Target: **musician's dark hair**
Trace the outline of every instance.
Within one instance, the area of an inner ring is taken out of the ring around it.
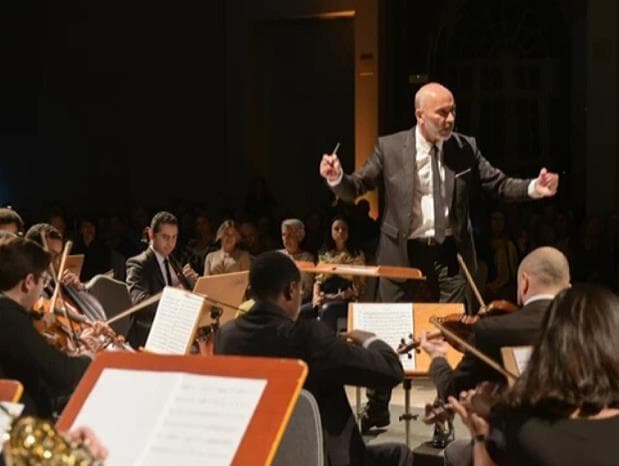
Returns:
[[[24,227],[24,223],[21,217],[17,212],[10,208],[0,208],[0,225],[4,225],[15,224],[17,227],[18,231],[22,231]]]
[[[270,251],[258,255],[252,262],[249,273],[249,284],[252,297],[262,300],[274,300],[282,293],[287,293],[291,284],[299,282],[301,277],[299,270],[294,262],[287,256],[280,252],[274,251]]]
[[[592,285],[578,285],[560,292],[552,302],[544,318],[540,337],[534,348],[526,369],[517,381],[508,396],[510,406],[517,408],[530,408],[543,415],[566,417],[578,408],[580,418],[597,414],[605,407],[616,407],[619,402],[619,298],[608,290]]]
[[[152,218],[150,225],[154,233],[158,233],[160,229],[162,224],[177,225],[178,227],[178,221],[175,215],[169,212],[165,211],[160,211],[155,214]]]
[[[10,237],[5,236],[0,241],[0,291],[5,291],[13,289],[23,279],[30,273],[34,274],[36,280],[40,279],[39,278],[49,265],[51,258],[50,254],[42,249],[40,245],[34,242],[24,238],[16,236]]]
[[[63,240],[63,237],[60,231],[55,227],[47,223],[39,223],[30,227],[26,233],[24,237],[34,242],[41,246],[42,246],[42,242],[41,235],[43,233],[47,239]]]

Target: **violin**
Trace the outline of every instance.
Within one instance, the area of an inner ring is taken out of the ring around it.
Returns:
[[[495,316],[509,313],[517,311],[519,308],[511,302],[504,300],[496,300],[483,307],[476,315],[456,314],[452,314],[441,317],[437,317],[438,322],[442,324],[447,328],[464,340],[469,340],[472,333],[472,326],[482,318]],[[396,351],[399,354],[408,354],[414,350],[419,354],[419,347],[421,343],[421,339],[410,334],[408,334],[408,341],[403,337]],[[458,351],[463,353],[465,351],[460,344],[447,336],[446,339],[451,346]],[[440,330],[427,334],[426,338],[430,340],[445,336]]]
[[[51,299],[40,298],[31,311],[34,326],[47,340],[53,346],[69,355],[76,356],[85,354],[91,355],[105,348],[111,344],[120,345],[124,344],[124,338],[117,335],[106,323],[91,320],[74,306],[60,296],[61,284],[56,275],[54,267],[50,264],[50,274],[55,283]],[[67,256],[71,247],[71,242],[67,242],[63,251],[59,268],[58,275],[62,274],[64,270]]]
[[[92,321],[80,313],[69,304],[61,300],[57,300],[58,307],[51,308],[51,299],[41,297],[35,304],[30,314],[33,319],[33,325],[46,339],[49,343],[57,349],[72,356],[91,355],[109,347],[116,349],[126,348],[124,337],[118,335],[104,322]]]
[[[459,314],[453,314],[442,317],[437,317],[436,320],[452,333],[456,335],[462,340],[469,341],[472,334],[472,326],[482,318],[511,313],[516,311],[520,308],[507,300],[495,300],[486,305],[472,277],[468,268],[461,255],[457,253],[457,258],[466,278],[474,293],[480,305],[480,309],[477,314],[473,315]],[[409,335],[409,343],[403,337],[397,350],[398,354],[405,354],[409,353],[413,350],[419,351],[418,348],[421,342],[420,338]],[[463,346],[453,339],[445,335],[444,332],[438,331],[427,335],[427,339],[434,339],[440,337],[445,337],[449,344],[458,351],[464,352]]]

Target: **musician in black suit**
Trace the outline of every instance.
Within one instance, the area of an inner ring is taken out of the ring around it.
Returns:
[[[526,346],[534,344],[541,331],[541,325],[545,312],[554,296],[562,290],[570,286],[569,262],[559,250],[549,247],[541,247],[528,254],[520,264],[517,275],[517,283],[518,303],[523,307],[512,313],[482,318],[472,326],[471,344],[498,363],[502,364],[500,348],[504,346]],[[421,348],[429,354],[432,359],[429,371],[430,377],[436,386],[440,398],[445,399],[449,396],[458,396],[461,391],[474,388],[482,381],[505,382],[504,377],[472,354],[466,351],[464,357],[453,370],[446,359],[447,343],[443,340],[429,340],[422,338]]]
[[[176,217],[169,212],[161,211],[154,215],[148,230],[149,246],[145,251],[127,260],[126,266],[127,270],[126,282],[128,286],[133,304],[137,304],[162,291],[165,286],[180,287],[189,290],[193,289],[194,280],[197,278],[197,274],[188,264],[182,269],[172,255],[175,248],[178,236],[178,223]],[[133,315],[133,320],[128,335],[128,340],[133,347],[137,348],[145,344],[157,307],[157,302]]]
[[[69,357],[52,346],[35,330],[30,311],[40,296],[49,276],[46,271],[52,257],[36,243],[20,237],[7,237],[0,239],[0,372],[3,377],[19,380],[25,388],[22,401],[25,405],[24,414],[36,415],[47,418],[62,407],[57,402],[65,402],[82,376],[91,361],[89,357]]]
[[[359,465],[399,465],[412,464],[412,453],[404,445],[392,444],[365,446],[358,429],[344,389],[344,385],[392,387],[402,380],[403,370],[397,355],[388,345],[368,332],[354,331],[349,336],[353,343],[348,343],[323,324],[315,320],[297,319],[302,296],[301,275],[293,261],[282,253],[274,251],[261,254],[252,263],[250,271],[250,288],[256,301],[250,312],[224,325],[217,334],[214,350],[216,354],[244,355],[299,358],[308,363],[309,371],[305,386],[315,397],[320,411],[328,462],[332,466]]]
[[[415,96],[415,114],[417,125],[409,130],[379,138],[373,154],[361,169],[350,175],[344,174],[336,154],[323,155],[319,170],[337,196],[348,202],[380,185],[384,186],[383,192],[384,206],[376,263],[383,265],[408,266],[422,269],[431,291],[430,302],[465,302],[466,283],[456,259],[456,252],[460,253],[471,269],[476,270],[476,257],[470,214],[470,206],[480,189],[490,196],[507,201],[521,201],[555,195],[558,185],[558,175],[542,169],[537,178],[532,180],[509,178],[500,170],[492,166],[481,154],[475,138],[454,132],[456,105],[452,93],[445,87],[437,83],[430,83],[421,87]],[[381,278],[379,282],[380,299],[385,302],[414,301],[415,288],[405,281]],[[373,425],[382,426],[390,423],[387,409],[389,394],[375,393],[370,399],[364,426],[368,428]]]

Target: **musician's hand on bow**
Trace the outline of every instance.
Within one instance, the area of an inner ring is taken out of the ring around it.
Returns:
[[[348,332],[344,332],[340,334],[341,337],[351,341],[353,343],[361,346],[369,339],[376,336],[374,333],[356,329]]]
[[[342,168],[338,156],[335,154],[324,154],[320,163],[320,175],[328,181],[331,182],[335,182],[342,174]]]
[[[447,358],[446,357],[448,350],[448,343],[442,338],[436,338],[428,339],[428,331],[423,331],[421,337],[420,344],[420,348],[425,352],[433,359],[439,357]]]
[[[535,191],[539,196],[544,197],[550,197],[555,195],[557,191],[559,182],[559,175],[555,173],[549,172],[546,168],[542,168],[539,173],[538,177],[535,181]]]
[[[195,279],[199,278],[199,274],[194,270],[190,264],[186,264],[183,268],[182,271],[183,275],[187,278],[193,280],[197,280]]]

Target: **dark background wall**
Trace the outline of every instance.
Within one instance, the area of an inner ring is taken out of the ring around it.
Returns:
[[[342,141],[341,155],[348,170],[354,163],[354,18],[316,19],[314,13],[355,9],[355,0],[302,2],[233,0],[181,1],[166,4],[111,1],[26,2],[5,2],[0,9],[2,68],[0,87],[0,203],[37,209],[57,202],[78,210],[135,204],[162,205],[180,197],[216,206],[241,204],[251,176],[264,176],[278,198],[297,211],[330,199],[316,172],[320,154]],[[612,209],[619,197],[613,185],[617,172],[617,6],[611,1],[560,0],[490,2],[455,0],[423,4],[409,0],[380,1],[380,133],[399,130],[412,125],[411,98],[422,79],[440,80],[454,89],[458,105],[458,128],[477,137],[486,157],[510,173],[531,176],[543,164],[563,173],[561,196],[581,210]]]

